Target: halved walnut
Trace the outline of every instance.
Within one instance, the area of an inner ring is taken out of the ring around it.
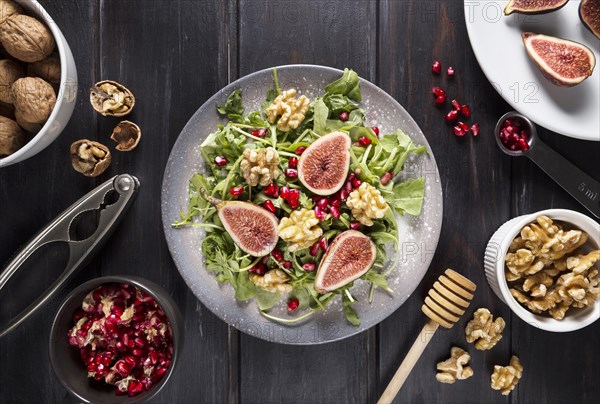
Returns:
[[[90,90],[90,101],[94,109],[101,114],[105,116],[115,116],[117,117],[124,116],[130,113],[135,104],[135,98],[132,92],[124,86],[116,82],[108,80],[97,82]]]
[[[437,364],[437,370],[439,371],[436,375],[436,380],[442,383],[452,384],[456,382],[456,380],[463,380],[473,376],[473,371],[471,367],[467,366],[471,356],[465,351],[458,347],[451,347],[451,357],[448,359]]]
[[[117,143],[116,149],[120,151],[130,151],[134,149],[138,144],[141,138],[141,130],[138,125],[132,122],[128,121],[122,121],[115,127],[111,136],[111,139]]]
[[[89,177],[96,177],[105,171],[111,163],[111,155],[110,151],[107,147],[100,143],[85,139],[76,141],[72,144],[70,149],[72,165],[75,170]]]

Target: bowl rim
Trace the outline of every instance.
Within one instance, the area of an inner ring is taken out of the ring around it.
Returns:
[[[50,115],[38,133],[37,133],[24,145],[17,151],[7,156],[0,159],[3,165],[8,165],[14,162],[21,161],[21,157],[29,151],[41,138],[45,136],[49,129],[51,124],[59,113],[60,108],[65,101],[65,93],[67,90],[67,63],[66,40],[55,22],[43,6],[37,0],[16,0],[16,2],[38,18],[48,27],[53,35],[58,52],[61,66],[61,77],[58,92],[56,95],[56,103]]]
[[[113,275],[109,276],[103,276],[91,279],[79,285],[67,295],[59,306],[52,321],[49,337],[49,355],[51,365],[56,376],[67,391],[82,402],[89,403],[93,402],[73,389],[58,370],[54,336],[58,321],[65,315],[66,308],[77,297],[92,290],[101,285],[112,283],[128,283],[151,295],[163,309],[168,318],[172,333],[173,353],[169,367],[166,373],[160,381],[150,389],[146,395],[134,396],[120,396],[122,401],[126,403],[140,403],[152,399],[160,392],[170,379],[178,362],[183,345],[183,341],[185,332],[183,318],[177,305],[169,293],[161,286],[147,279],[131,275]]]
[[[570,332],[586,327],[600,318],[600,299],[596,300],[594,306],[583,309],[580,313],[584,313],[577,320],[570,316],[571,321],[565,321],[568,315],[562,320],[557,320],[551,317],[538,315],[527,310],[510,293],[504,270],[506,254],[504,252],[508,251],[508,247],[524,226],[532,222],[539,216],[546,215],[552,219],[566,222],[588,233],[589,238],[586,243],[590,242],[600,249],[600,225],[588,216],[575,211],[564,209],[547,209],[518,217],[505,234],[497,250],[501,253],[500,259],[496,260],[495,271],[499,289],[505,302],[513,312],[524,321],[536,327],[547,331],[558,332]]]

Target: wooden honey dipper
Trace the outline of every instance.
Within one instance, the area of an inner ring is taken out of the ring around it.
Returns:
[[[429,291],[421,310],[430,320],[423,328],[377,403],[382,404],[390,404],[397,394],[435,333],[439,326],[450,328],[457,322],[467,309],[473,297],[476,286],[473,282],[451,269],[446,269],[445,275],[441,275]]]

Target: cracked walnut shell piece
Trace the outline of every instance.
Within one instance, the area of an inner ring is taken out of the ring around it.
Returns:
[[[442,383],[452,384],[456,382],[456,380],[463,380],[473,376],[474,373],[472,368],[467,365],[470,359],[470,355],[465,351],[458,347],[452,347],[450,352],[451,356],[449,359],[438,363],[436,368],[439,371],[436,375],[436,380]]]
[[[502,337],[502,333],[505,327],[505,322],[501,317],[497,317],[495,321],[492,315],[488,309],[480,308],[474,312],[473,319],[467,323],[465,330],[466,338],[469,343],[475,342],[475,348],[479,350],[488,350],[494,347]]]
[[[116,149],[120,151],[130,151],[136,148],[141,138],[141,130],[138,125],[132,122],[128,121],[122,121],[114,128],[111,137],[111,139],[117,143]]]
[[[266,109],[267,118],[270,123],[274,123],[277,122],[277,129],[283,132],[287,132],[291,129],[296,129],[304,119],[305,115],[308,110],[310,101],[307,97],[303,95],[298,98],[294,98],[297,93],[295,89],[289,89],[278,95],[270,106]]]
[[[503,367],[504,366],[495,365],[493,374],[491,376],[491,387],[495,390],[500,390],[502,395],[508,395],[516,386],[522,376],[523,368],[518,357],[513,355],[510,361],[510,365]]]
[[[76,141],[72,144],[70,149],[73,168],[84,175],[91,177],[95,177],[101,174],[107,169],[111,162],[111,155],[110,151],[107,147],[100,143],[85,139]]]
[[[104,116],[111,116],[120,117],[129,114],[132,110],[135,104],[135,98],[132,92],[120,83],[108,80],[104,80],[95,84],[90,90],[90,102],[95,110]]]

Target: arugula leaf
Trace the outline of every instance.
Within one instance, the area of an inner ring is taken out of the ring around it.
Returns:
[[[394,175],[398,174],[403,168],[405,162],[410,155],[414,153],[419,155],[428,153],[425,146],[419,146],[415,145],[412,139],[402,131],[403,130],[398,129],[396,134],[399,142],[399,146],[403,152],[400,153],[393,170]]]
[[[325,92],[332,94],[341,94],[346,96],[350,99],[359,102],[362,98],[360,90],[360,80],[356,72],[350,69],[345,68],[342,77],[325,86]]]
[[[278,294],[269,292],[257,287],[256,290],[256,301],[259,308],[262,311],[270,309],[276,305],[280,301],[280,297]]]
[[[343,303],[345,315],[346,318],[349,323],[355,326],[360,326],[360,319],[357,313],[352,306],[352,302],[348,300],[344,295],[343,298]]]
[[[393,187],[393,196],[386,198],[389,204],[397,211],[401,214],[405,212],[416,217],[421,213],[424,196],[424,178],[419,178],[417,179],[409,179],[406,181],[398,184]]]
[[[248,272],[244,271],[237,274],[236,280],[236,284],[235,292],[236,290],[235,296],[237,300],[244,301],[248,300],[255,296],[257,292],[257,288],[254,283],[250,281]]]
[[[226,116],[230,119],[236,121],[234,122],[239,122],[244,112],[244,108],[242,102],[241,91],[240,89],[236,89],[228,96],[226,102],[223,104],[216,106],[217,110],[220,115]]]
[[[325,131],[327,120],[329,113],[329,109],[321,98],[318,98],[314,105],[314,121],[313,128],[314,132],[322,135],[326,133]]]

